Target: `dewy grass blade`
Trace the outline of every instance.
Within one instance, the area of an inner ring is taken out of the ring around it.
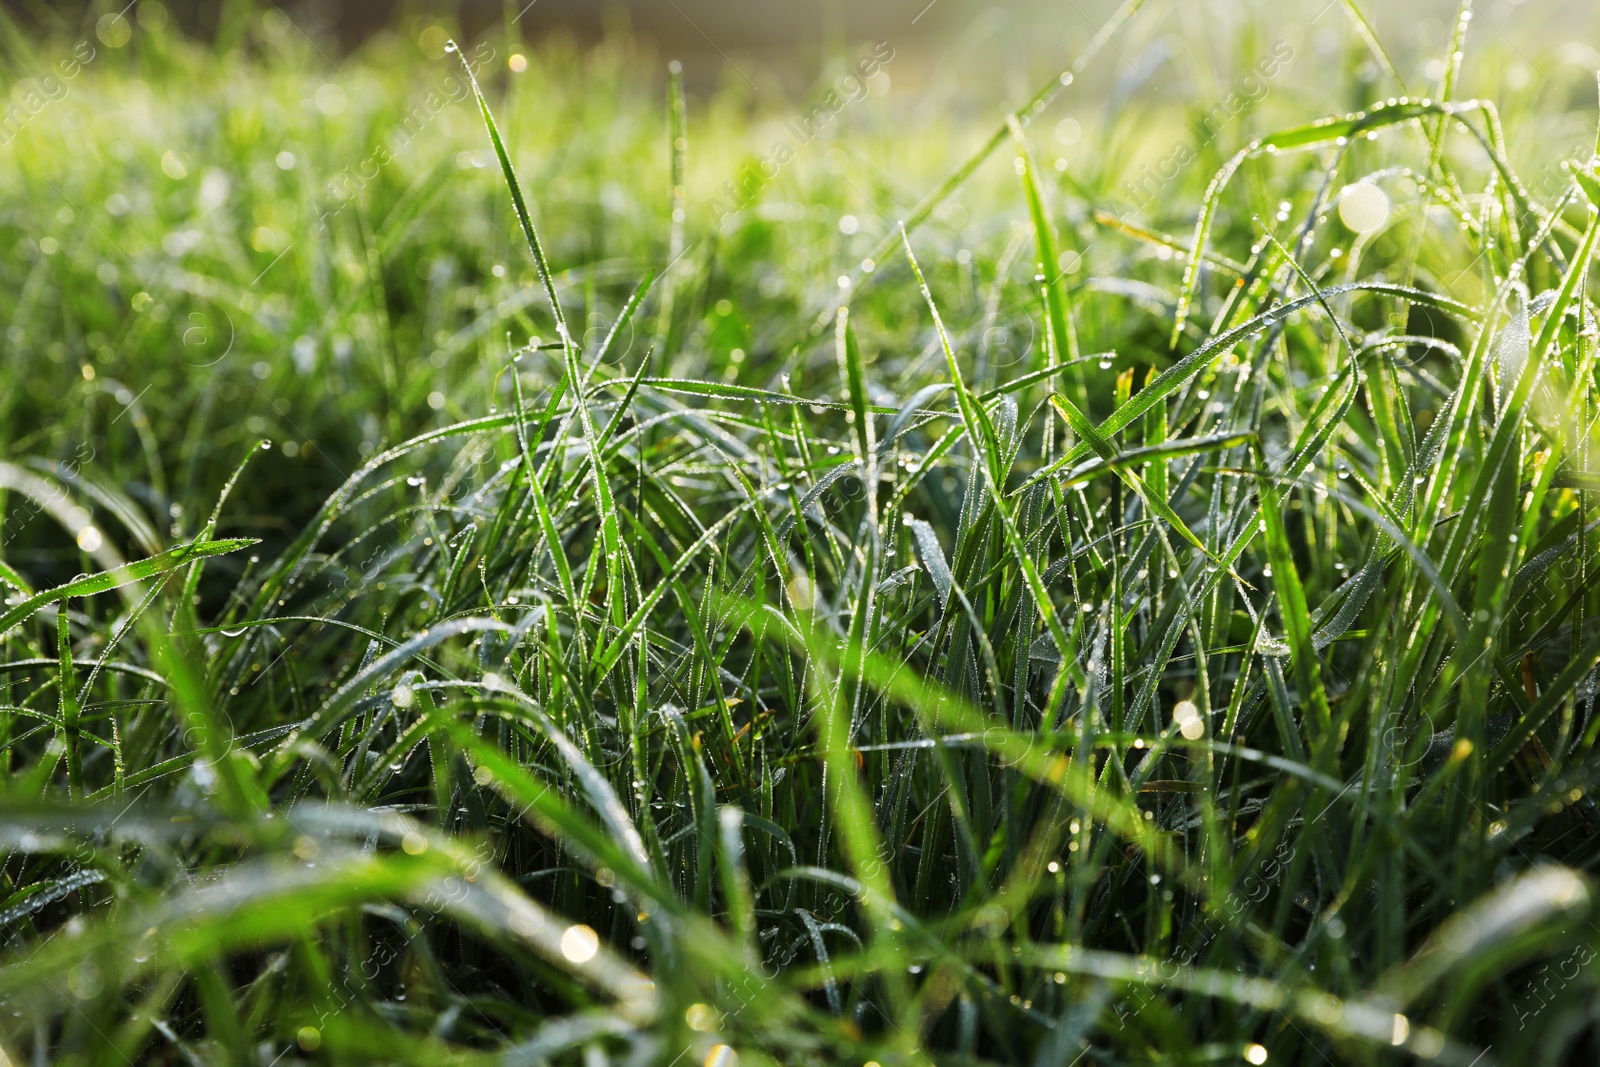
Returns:
[[[82,577],[61,585],[34,594],[0,613],[0,636],[5,634],[50,603],[92,596],[163,574],[198,560],[231,553],[258,544],[259,540],[246,537],[194,542],[171,549],[156,556],[130,563],[116,569]]]
[[[517,218],[527,241],[553,314],[563,347],[570,350],[575,344],[565,319],[549,265],[534,226],[518,179],[499,130],[470,63],[452,39],[445,43],[445,53],[457,55],[471,86],[512,200]]]
[[[1013,115],[1008,122],[1017,147],[1022,180],[1036,239],[1036,277],[1042,286],[1051,340],[1050,353],[1056,362],[1076,362],[1080,356],[1072,311],[1063,280],[1064,272],[1057,265],[1059,260],[1054,226],[1035,172],[1023,129]]]
[[[1195,227],[1180,291],[1169,347],[1176,348],[1188,321],[1189,312],[1197,294],[1201,266],[1208,242],[1216,209],[1228,183],[1247,159],[1261,152],[1282,152],[1341,142],[1431,115],[1443,122],[1464,110],[1429,101],[1402,100],[1376,105],[1367,111],[1336,118],[1330,118],[1263,137],[1240,150],[1219,169],[1206,191]],[[1409,296],[1410,284],[1404,283],[1397,295]],[[1495,153],[1490,152],[1491,159],[1498,167],[1501,161]]]
[[[584,393],[585,376],[580,377],[576,346],[565,347],[565,367],[573,398],[572,402],[579,414],[596,495],[596,504],[600,520],[613,626],[620,626],[626,609],[625,598],[628,571],[625,567],[625,550],[621,543],[612,488],[607,475],[602,443]],[[648,290],[651,280],[648,276],[630,297],[590,366],[590,372],[609,354],[620,330],[625,328]],[[552,544],[552,551],[560,546]]]
[[[1332,720],[1313,637],[1313,629],[1302,583],[1298,573],[1278,503],[1277,487],[1263,478],[1258,484],[1258,495],[1265,527],[1264,537],[1272,564],[1273,585],[1290,648],[1291,660],[1301,701],[1310,713],[1319,737],[1325,736]]]
[[[1297,298],[1260,312],[1245,322],[1209,339],[1170,366],[1095,428],[1100,436],[1108,441],[1204,370],[1217,358],[1239,343],[1310,307],[1323,305],[1326,299],[1354,292],[1398,295],[1472,321],[1480,318],[1473,309],[1456,301],[1420,290],[1406,289],[1380,282],[1360,282],[1326,288],[1320,293]],[[1024,483],[1019,491],[1088,456],[1094,448],[1086,439]]]
[[[984,483],[989,503],[1000,520],[1005,537],[1061,660],[1061,671],[1068,671],[1073,642],[1057,613],[1007,507],[1004,488],[1005,472],[999,457],[999,443],[996,439],[994,428],[981,403],[968,389],[931,292],[917,262],[907,234],[902,228],[902,238],[907,256],[925,302],[929,308],[957,398],[969,441],[985,457],[988,473]]]
[[[0,559],[0,581],[4,582],[25,595],[31,594],[33,590],[28,582],[11,567]]]
[[[1135,472],[1128,469],[1108,442],[1099,434],[1091,421],[1062,393],[1051,394],[1050,401],[1075,434],[1100,456],[1101,461],[1131,487],[1150,511],[1172,526],[1175,531],[1220,569],[1231,574],[1232,570],[1224,560],[1214,554],[1173,510],[1167,501],[1147,492],[1143,482]]]

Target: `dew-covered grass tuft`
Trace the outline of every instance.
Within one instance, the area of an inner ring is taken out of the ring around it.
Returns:
[[[635,39],[524,44],[510,21],[474,41],[422,22],[337,59],[278,7],[227,6],[214,42],[186,39],[147,3],[78,32],[1,23],[13,91],[0,172],[0,521],[0,1063],[769,1064],[1588,1063],[1600,1055],[1596,992],[1600,613],[1594,248],[1600,232],[1594,76],[1568,47],[1529,57],[1468,15],[1439,23],[1425,90],[1413,48],[1344,0],[1305,35],[1273,43],[1247,18],[1232,62],[1185,97],[1095,88],[1180,25],[1174,4],[1133,0],[1004,105],[960,55],[927,88],[862,91],[819,137],[730,201],[790,106],[665,60]],[[840,52],[817,91],[859,62]]]

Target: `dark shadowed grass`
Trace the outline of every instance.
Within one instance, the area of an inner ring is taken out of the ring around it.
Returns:
[[[5,505],[0,926],[0,1042],[14,1062],[751,1063],[1580,1063],[1595,1057],[1596,669],[1594,382],[1595,115],[1557,183],[1520,180],[1511,137],[1567,137],[1572,117],[1537,95],[1503,109],[1460,93],[1464,19],[1433,97],[1395,95],[1355,114],[1279,113],[1173,179],[1149,218],[1123,218],[1107,152],[1055,166],[1054,112],[1032,103],[979,125],[888,131],[865,113],[720,225],[695,194],[698,156],[745,163],[740,128],[696,117],[677,76],[630,76],[643,54],[615,40],[586,58],[549,47],[510,86],[499,39],[415,63],[391,41],[322,77],[292,25],[242,12],[219,55],[155,30],[103,55],[12,144],[0,199],[17,251],[0,265],[13,354],[0,372]],[[1105,30],[1131,48],[1161,22],[1132,3]],[[1353,47],[1395,65],[1352,3]],[[319,182],[327,158],[354,167],[359,187]],[[1035,100],[1062,109],[1074,90],[1057,72]],[[439,109],[392,70],[438,78]],[[1336,64],[1302,76],[1364,84]],[[70,162],[88,145],[116,165]]]

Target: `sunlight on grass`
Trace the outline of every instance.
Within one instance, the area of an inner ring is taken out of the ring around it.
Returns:
[[[1462,9],[1421,59],[1343,0],[1292,42],[1244,19],[1233,70],[1165,95],[1096,72],[1173,47],[1174,5],[1128,0],[1005,109],[937,77],[906,99],[918,58],[888,42],[836,48],[792,108],[730,66],[719,85],[625,36],[529,44],[509,18],[476,39],[414,17],[348,56],[274,7],[228,5],[211,43],[185,38],[156,4],[41,29],[4,18],[13,106],[0,120],[6,361],[0,369],[0,938],[0,1062],[690,1064],[1578,1063],[1600,1054],[1595,978],[1597,578],[1596,322],[1589,269],[1600,230],[1597,76],[1565,48],[1541,68]]]

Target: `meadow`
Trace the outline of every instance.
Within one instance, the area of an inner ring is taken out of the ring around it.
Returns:
[[[1575,37],[1530,57],[1464,7],[1425,41],[1393,41],[1349,0],[1282,38],[1249,16],[1222,59],[1179,58],[1193,91],[1110,84],[1105,73],[1184,29],[1180,4],[1129,0],[1023,92],[978,81],[981,61],[911,90],[918,59],[892,41],[841,46],[797,101],[747,61],[708,78],[629,36],[525,43],[513,15],[475,37],[415,14],[350,54],[276,5],[226,4],[214,38],[195,40],[147,0],[45,25],[1,19],[0,228],[0,1064],[1031,1064],[1575,1064],[1600,1058],[1596,669],[1600,659],[1596,428],[1597,287],[1587,274],[1600,233],[1599,54]]]

